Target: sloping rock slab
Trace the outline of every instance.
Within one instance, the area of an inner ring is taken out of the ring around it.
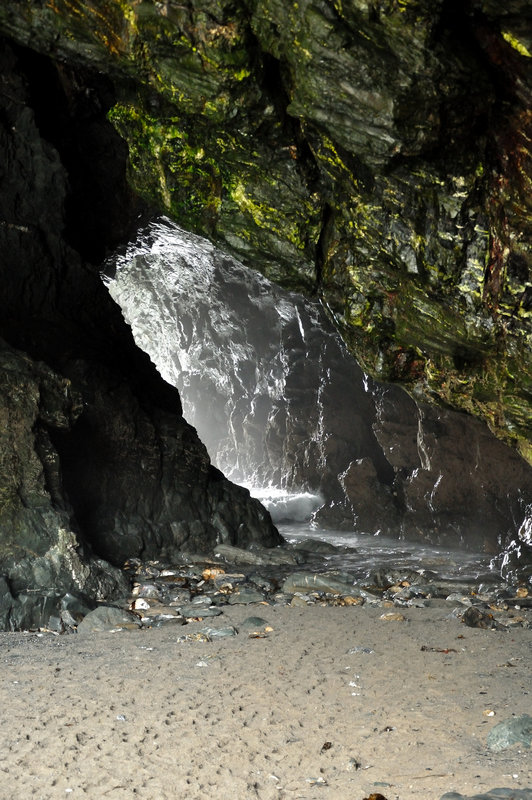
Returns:
[[[102,606],[87,614],[79,624],[77,629],[78,633],[84,634],[114,630],[119,629],[132,629],[139,628],[142,624],[140,619],[137,615],[122,609],[112,606]]]

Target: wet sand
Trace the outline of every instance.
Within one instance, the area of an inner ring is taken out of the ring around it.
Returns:
[[[3,668],[0,691],[3,722],[0,749],[0,800],[68,798],[171,800],[216,797],[222,799],[361,800],[376,792],[389,800],[437,800],[448,790],[470,795],[497,787],[530,788],[532,751],[518,746],[496,754],[488,749],[485,740],[492,726],[513,715],[532,712],[531,675],[532,629],[516,628],[507,632],[469,628],[449,615],[452,607],[443,603],[429,607],[400,609],[405,621],[381,621],[382,607],[320,607],[226,606],[222,617],[197,623],[131,631],[61,635],[26,633],[0,633]],[[274,629],[264,638],[251,638],[243,629],[233,638],[178,642],[178,638],[206,625],[239,627],[249,615],[261,615]]]

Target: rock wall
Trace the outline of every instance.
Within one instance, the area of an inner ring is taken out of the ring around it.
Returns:
[[[474,413],[531,461],[530,431],[532,298],[529,187],[531,176],[532,9],[526,0],[346,0],[238,0],[145,1],[119,0],[37,3],[28,0],[6,0],[0,10],[0,29],[15,40],[47,55],[64,81],[69,69],[90,66],[109,78],[117,95],[108,118],[129,146],[131,187],[188,229],[204,233],[285,286],[321,295],[358,360],[377,378],[403,382],[415,395]],[[109,166],[113,160],[102,153],[98,162]]]
[[[4,1],[0,6],[2,113],[0,120],[0,251],[3,284],[0,333],[6,342],[5,359],[26,365],[14,385],[41,386],[40,361],[61,381],[70,381],[72,397],[82,397],[82,412],[57,426],[28,404],[33,490],[10,481],[1,515],[9,539],[13,518],[32,520],[24,496],[47,496],[57,543],[63,530],[75,535],[83,563],[90,563],[89,551],[119,559],[131,546],[149,554],[152,541],[163,547],[200,546],[221,536],[244,544],[251,535],[273,544],[277,536],[262,511],[212,470],[204,449],[179,417],[179,399],[135,347],[119,313],[100,284],[96,269],[106,254],[128,236],[145,210],[163,210],[186,228],[204,233],[282,285],[321,297],[352,350],[372,375],[402,382],[417,398],[471,411],[532,462],[530,412],[532,394],[530,236],[532,12],[526,0],[510,0],[502,6],[490,0],[305,0],[293,4],[274,0],[165,0]],[[60,464],[55,485],[45,483],[45,462]],[[11,383],[1,407],[14,408]],[[6,583],[7,597],[22,590]],[[9,554],[2,571],[11,580]],[[175,469],[180,489],[171,486]]]
[[[138,209],[125,179],[126,149],[104,116],[111,96],[109,84],[97,74],[86,84],[78,74],[57,68],[32,52],[2,41],[0,51],[2,79],[2,113],[0,117],[0,161],[2,165],[2,191],[0,201],[0,263],[2,271],[0,377],[0,627],[40,626],[65,611],[72,594],[85,602],[120,596],[127,589],[119,567],[128,556],[169,557],[182,549],[207,551],[220,541],[245,546],[255,539],[271,545],[281,541],[266,511],[242,489],[228,482],[212,465],[194,430],[182,420],[179,394],[162,380],[146,355],[137,349],[120,312],[102,284],[95,263],[121,238]]]

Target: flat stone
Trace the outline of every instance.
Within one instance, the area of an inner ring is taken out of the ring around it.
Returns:
[[[140,619],[137,615],[123,609],[112,606],[100,606],[86,615],[77,626],[77,630],[78,634],[83,634],[120,629],[130,629],[139,628],[142,624]]]
[[[202,618],[218,616],[222,614],[222,608],[204,605],[194,605],[190,604],[185,606],[181,607],[180,611],[182,616],[186,618]]]
[[[257,590],[244,587],[228,596],[228,600],[229,604],[246,604],[262,602],[265,600],[264,594]]]
[[[487,739],[487,745],[493,751],[498,752],[509,748],[516,744],[530,749],[532,742],[532,715],[524,714],[518,717],[511,717],[497,724],[489,733]]]
[[[313,573],[299,572],[291,575],[285,580],[282,587],[282,591],[286,594],[294,594],[298,592],[306,593],[310,590],[325,593],[341,595],[349,595],[358,594],[358,591],[354,588],[351,577],[336,576],[332,576],[325,574],[317,574]]]
[[[298,542],[292,545],[293,549],[299,552],[303,552],[305,554],[317,554],[322,555],[333,554],[341,552],[339,547],[336,546],[329,542],[316,539],[307,539]]]
[[[260,548],[256,545],[253,550],[246,550],[225,544],[220,544],[214,547],[214,553],[229,563],[254,565],[256,566],[279,565],[295,565],[298,563],[294,554],[280,548]]]

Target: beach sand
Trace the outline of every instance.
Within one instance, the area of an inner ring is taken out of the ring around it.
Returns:
[[[225,607],[222,617],[188,625],[92,634],[0,633],[2,733],[0,748],[0,800],[67,798],[173,800],[177,798],[361,800],[376,792],[389,800],[438,800],[448,790],[470,795],[497,787],[530,788],[532,750],[518,746],[496,753],[489,750],[485,740],[492,726],[513,715],[532,713],[531,674],[532,628],[499,631],[470,628],[449,615],[452,608],[444,602],[425,608],[401,608],[405,620],[380,620],[383,607],[297,607],[257,605]],[[179,637],[205,626],[239,626],[249,615],[261,615],[273,629],[265,638],[253,638],[242,628],[237,636],[210,641],[177,641]]]

